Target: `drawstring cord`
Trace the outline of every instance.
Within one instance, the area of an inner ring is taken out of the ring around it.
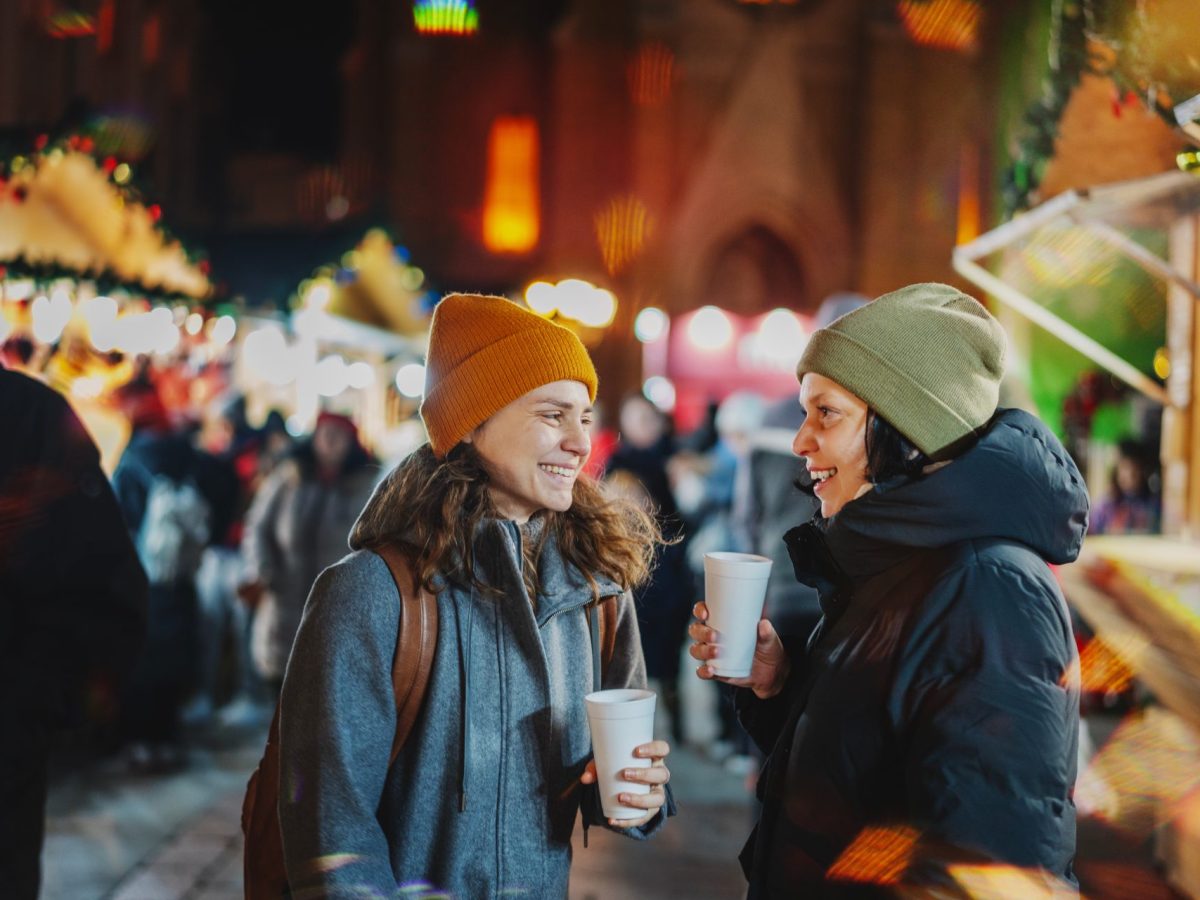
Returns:
[[[459,784],[459,812],[465,812],[467,807],[468,766],[470,754],[471,730],[470,702],[473,628],[473,614],[475,603],[475,591],[473,586],[467,609],[466,624],[467,633],[464,657],[464,643],[462,635],[462,616],[457,616],[458,640],[463,682],[461,721],[461,742]]]

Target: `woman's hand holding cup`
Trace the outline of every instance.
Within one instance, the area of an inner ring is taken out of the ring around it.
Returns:
[[[738,678],[729,678],[718,675],[708,662],[719,656],[719,640],[716,631],[707,625],[709,614],[707,604],[703,600],[694,606],[695,621],[689,626],[688,633],[694,642],[689,649],[690,655],[702,663],[697,669],[697,675],[704,680],[715,679],[735,686],[750,688],[761,700],[773,697],[782,690],[790,671],[790,663],[781,641],[770,621],[764,618],[759,621],[752,665],[749,676]]]

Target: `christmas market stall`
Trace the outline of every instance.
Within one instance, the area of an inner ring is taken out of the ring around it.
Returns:
[[[1067,191],[955,250],[954,268],[994,299],[1012,339],[1015,379],[1029,387],[1028,400],[1059,429],[1089,482],[1095,527],[1118,437],[1132,432],[1157,449],[1161,465],[1161,528],[1152,534],[1088,534],[1079,562],[1058,570],[1067,598],[1094,637],[1082,647],[1080,672],[1085,696],[1106,697],[1134,688],[1151,699],[1146,709],[1129,714],[1080,775],[1077,805],[1137,839],[1152,839],[1171,885],[1190,896],[1200,896],[1200,179],[1187,172],[1170,172],[1142,179]]]
[[[74,136],[55,142],[40,137],[33,151],[0,161],[0,332],[6,364],[36,374],[68,396],[100,445],[106,468],[113,466],[129,434],[128,421],[115,404],[115,392],[153,359],[161,364],[201,345],[217,349],[232,322],[219,326],[205,303],[212,293],[205,262],[193,259],[163,225],[161,207],[146,201],[135,186],[132,166],[115,156],[98,156],[92,138]]]
[[[423,366],[430,306],[428,295],[422,291],[425,273],[408,262],[407,250],[396,246],[384,231],[374,228],[336,264],[323,265],[298,286],[288,317],[262,312],[243,319],[234,381],[245,392],[252,417],[263,417],[269,409],[277,409],[286,416],[289,429],[296,435],[310,430],[321,408],[337,409],[356,420],[364,443],[384,459],[398,458],[425,440],[414,414],[423,389]]]

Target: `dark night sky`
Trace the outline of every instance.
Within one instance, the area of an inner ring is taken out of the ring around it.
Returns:
[[[221,100],[228,127],[242,149],[256,151],[282,151],[299,153],[315,161],[331,161],[336,155],[340,122],[340,62],[353,36],[352,2],[328,2],[304,5],[276,0],[217,0],[204,6],[212,20],[213,54],[221,61],[224,87]]]

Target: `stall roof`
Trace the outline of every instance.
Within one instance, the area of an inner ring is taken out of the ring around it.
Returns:
[[[1022,279],[1020,283],[999,276],[980,264],[982,259],[1009,248],[1031,254],[1047,251],[1060,255],[1068,247],[1076,257],[1094,263],[1101,250],[1116,250],[1147,272],[1154,280],[1169,283],[1200,299],[1200,286],[1147,244],[1146,232],[1167,232],[1180,218],[1200,212],[1200,179],[1185,172],[1170,172],[1146,178],[1065,192],[953,251],[953,267],[971,282],[1034,322],[1147,396],[1165,405],[1170,402],[1164,386],[1039,302],[1037,295],[1054,274],[1061,279],[1073,276],[1069,262],[1057,273],[1043,273]]]

